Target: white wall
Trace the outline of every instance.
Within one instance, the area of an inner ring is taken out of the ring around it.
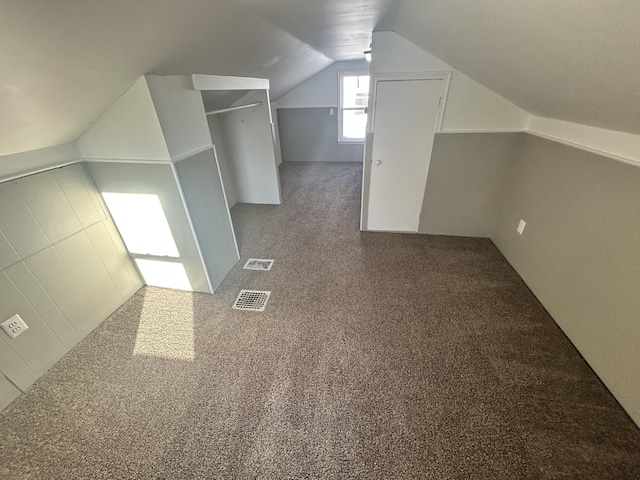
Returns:
[[[77,141],[77,145],[84,159],[96,159],[100,158],[134,160],[169,160],[170,156],[145,77],[140,77],[129,90],[116,101]]]
[[[279,175],[276,157],[274,141],[271,124],[270,105],[267,91],[262,90],[254,93],[254,95],[243,99],[241,103],[263,102],[260,106],[235,111],[221,115],[221,124],[232,177],[234,181],[234,188],[237,201],[241,203],[266,204],[281,204],[281,197]]]
[[[212,144],[200,91],[194,90],[191,77],[187,76],[164,76],[148,75],[138,79],[135,84],[108,109],[76,142],[84,159],[143,160],[168,161],[175,160],[205,148]]]
[[[407,40],[393,32],[373,32],[371,74],[400,73],[439,71],[451,71],[452,75],[442,128],[442,132],[479,131],[523,131],[526,126],[529,114],[518,107]]]
[[[187,76],[165,76],[147,75],[146,78],[154,105],[170,155],[171,159],[175,160],[212,145],[201,92],[194,89],[191,77]]]
[[[235,191],[235,180],[230,165],[219,115],[209,115],[207,118],[211,136],[216,152],[218,163],[228,205],[230,209],[237,203]]]
[[[364,60],[356,60],[350,61],[335,62],[308,80],[278,99],[276,103],[278,108],[300,108],[323,107],[337,107],[339,102],[339,86],[338,71],[369,71],[369,63]]]
[[[113,224],[104,207],[97,191],[79,163],[59,169],[52,170],[0,184],[0,322],[18,312],[30,328],[17,339],[10,339],[3,331],[0,335],[0,410],[24,390],[141,287],[142,283]]]

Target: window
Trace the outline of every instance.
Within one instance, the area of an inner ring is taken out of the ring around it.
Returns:
[[[341,72],[339,76],[340,94],[339,117],[339,142],[364,142],[367,122],[367,111],[369,96],[369,75],[365,72],[352,72],[354,73]]]

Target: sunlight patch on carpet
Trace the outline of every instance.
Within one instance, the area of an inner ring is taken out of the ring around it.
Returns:
[[[193,300],[191,294],[177,295],[167,295],[161,290],[146,290],[145,295],[144,306],[140,320],[133,353],[136,355],[188,361],[195,361],[195,350]]]

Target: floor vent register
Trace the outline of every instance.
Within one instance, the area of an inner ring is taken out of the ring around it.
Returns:
[[[244,266],[243,269],[266,271],[270,270],[275,260],[269,259],[258,259],[250,258]]]
[[[234,309],[250,311],[264,311],[271,293],[270,291],[241,290],[232,308]]]

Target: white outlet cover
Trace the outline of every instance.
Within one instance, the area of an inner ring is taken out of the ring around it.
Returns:
[[[26,331],[29,327],[17,313],[10,318],[1,324],[0,326],[10,338],[14,339]]]
[[[526,222],[525,221],[521,219],[519,223],[517,228],[517,232],[521,235],[522,235],[526,226]]]

